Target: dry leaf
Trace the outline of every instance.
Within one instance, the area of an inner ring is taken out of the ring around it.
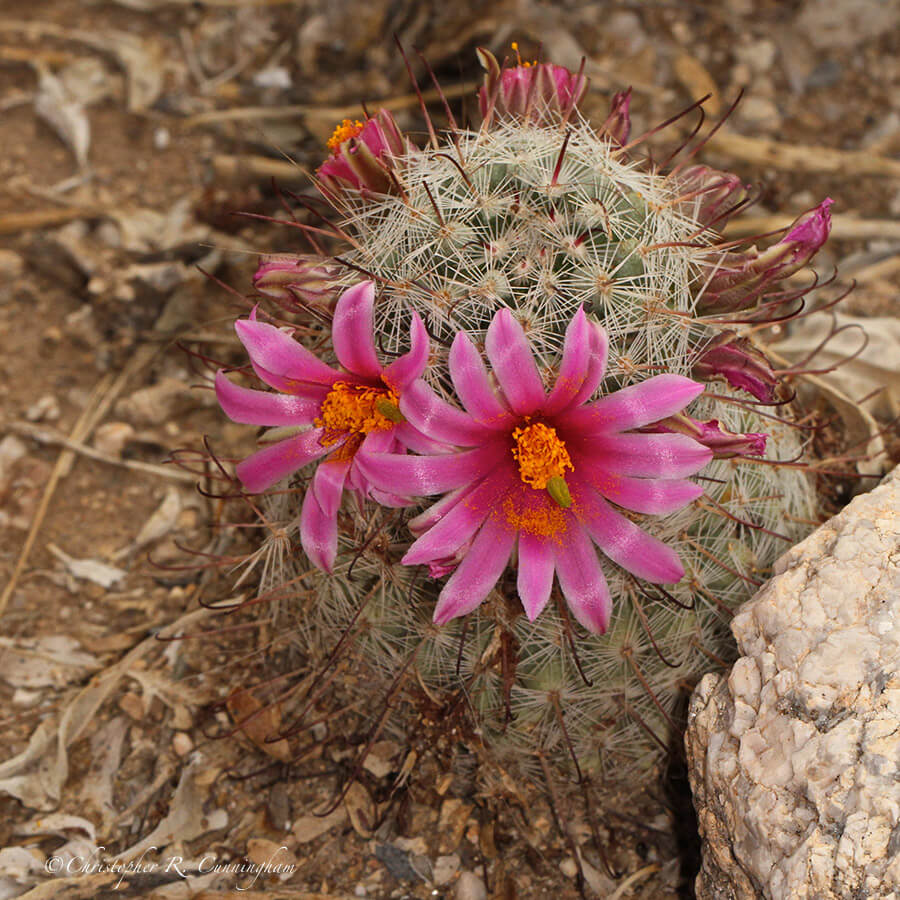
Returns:
[[[84,109],[84,105],[70,94],[63,82],[47,70],[42,68],[39,74],[38,88],[34,101],[35,113],[52,128],[71,151],[80,170],[86,168],[91,137],[90,124]]]
[[[96,836],[96,829],[93,823],[88,820],[78,816],[61,813],[51,813],[51,814],[38,817],[14,827],[14,833],[20,835],[56,835],[64,837],[68,836],[68,832],[74,831],[81,832],[93,841]]]
[[[38,638],[14,641],[8,638],[0,638],[0,676],[13,687],[31,689],[51,686],[59,689],[74,681],[81,681],[88,673],[100,668],[99,660],[89,653],[82,651],[78,641],[66,635],[51,635]]]
[[[169,487],[163,501],[141,528],[134,542],[135,548],[140,548],[161,538],[167,534],[174,528],[182,508],[181,494],[175,487]]]
[[[226,705],[233,721],[254,745],[267,754],[283,762],[288,762],[292,757],[288,741],[285,737],[277,740],[267,740],[279,734],[281,723],[280,705],[265,705],[248,691],[240,689],[229,694]]]
[[[345,805],[340,805],[332,812],[326,816],[307,815],[299,817],[293,824],[292,831],[294,836],[299,843],[307,843],[312,841],[324,834],[332,828],[342,825],[349,815]]]
[[[126,577],[128,573],[124,570],[92,559],[78,559],[70,556],[54,544],[48,543],[47,548],[52,554],[62,561],[68,573],[77,579],[88,580],[108,589]]]
[[[354,781],[350,786],[345,795],[343,801],[348,813],[352,826],[359,836],[367,839],[372,837],[377,819],[377,807],[367,789],[359,781]]]

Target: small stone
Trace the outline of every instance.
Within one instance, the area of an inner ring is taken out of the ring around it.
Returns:
[[[192,750],[194,745],[190,736],[186,732],[180,731],[173,736],[172,744],[174,752],[181,757],[187,756]]]
[[[120,697],[118,703],[119,707],[131,718],[136,721],[140,721],[144,716],[145,712],[143,700],[141,696],[132,692],[127,692]]]
[[[46,421],[50,422],[57,421],[60,417],[60,409],[57,397],[47,394],[42,396],[25,411],[25,418],[29,421],[35,422]]]
[[[26,456],[27,449],[24,443],[14,435],[8,435],[0,441],[0,492],[4,489],[10,478],[12,470],[16,462]]]
[[[20,277],[24,273],[25,265],[23,258],[17,253],[13,251],[5,249],[0,249],[0,281],[6,281]]]
[[[332,828],[342,825],[347,819],[348,815],[346,807],[342,804],[327,816],[305,815],[295,821],[292,830],[294,836],[299,843],[307,843],[319,837],[327,832]]]
[[[456,885],[456,900],[487,900],[487,889],[483,880],[472,872],[465,871],[461,873]]]
[[[154,385],[140,389],[118,403],[115,407],[119,413],[137,424],[159,425],[166,421],[174,412],[178,404],[188,396],[187,384],[177,379],[164,377]]]
[[[456,798],[448,798],[442,804],[439,816],[438,829],[441,836],[439,849],[443,853],[451,853],[457,849],[461,843],[466,824],[473,807]]]
[[[560,864],[560,870],[565,877],[573,879],[577,876],[578,870],[577,864],[574,858],[570,857],[566,857]]]
[[[438,856],[434,863],[433,868],[432,880],[436,885],[441,886],[448,883],[452,880],[459,870],[461,860],[458,854],[452,854],[448,855]]]

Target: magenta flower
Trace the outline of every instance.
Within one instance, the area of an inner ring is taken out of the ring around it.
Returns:
[[[339,278],[347,272],[346,268],[326,257],[309,254],[294,255],[282,254],[263,255],[253,279],[254,288],[260,293],[272,298],[283,307],[293,310],[299,305],[330,306],[336,299],[340,291]]]
[[[707,380],[718,377],[724,378],[730,386],[747,391],[760,401],[772,402],[775,398],[779,382],[767,358],[748,338],[739,336],[735,331],[726,330],[710,340],[699,352],[691,373],[696,379]]]
[[[557,117],[567,117],[584,95],[588,86],[588,79],[581,73],[573,73],[565,67],[548,63],[532,63],[526,62],[510,68],[502,68],[492,53],[484,48],[478,48],[478,53],[481,64],[486,71],[484,84],[479,91],[479,104],[482,117],[488,121],[494,114],[542,120],[550,113]],[[518,47],[514,42],[513,49],[518,53]]]
[[[828,197],[818,206],[799,217],[780,241],[762,252],[757,251],[755,247],[743,252],[726,254],[707,284],[700,299],[700,309],[704,312],[730,312],[750,308],[769,289],[807,264],[825,242],[830,232],[831,220],[829,208],[834,202]]]
[[[601,134],[615,143],[624,146],[628,141],[631,129],[630,111],[631,87],[626,90],[618,92],[612,98],[609,115],[600,130]]]
[[[426,328],[417,314],[412,315],[409,352],[385,366],[379,362],[373,340],[374,283],[365,281],[344,292],[335,309],[331,336],[335,353],[344,371],[332,368],[277,327],[251,319],[237,321],[235,327],[259,378],[278,392],[272,393],[248,389],[232,383],[220,369],[215,378],[216,395],[225,413],[236,422],[256,425],[305,427],[300,433],[260,450],[238,464],[235,472],[247,491],[258,494],[313,461],[327,457],[317,468],[301,508],[301,542],[310,561],[327,572],[332,570],[337,548],[337,515],[344,487],[389,506],[407,505],[408,500],[389,487],[382,489],[371,486],[359,466],[359,458],[370,451],[388,456],[405,453],[407,448],[431,453],[438,448],[404,420],[397,403],[424,370],[430,353]]]
[[[740,456],[764,456],[768,435],[764,433],[734,433],[722,428],[717,419],[699,420],[684,414],[676,414],[663,419],[653,425],[643,429],[645,433],[654,434],[679,433],[690,437],[711,450],[715,459],[725,459]]]
[[[347,190],[369,193],[391,193],[397,190],[396,177],[392,175],[394,160],[402,157],[415,149],[397,125],[390,112],[382,109],[364,122],[344,119],[327,143],[333,154],[315,170],[320,183],[327,193],[338,194]]]
[[[679,375],[660,375],[588,403],[604,376],[607,354],[607,335],[580,310],[569,324],[555,385],[547,393],[523,330],[508,309],[500,309],[487,330],[485,347],[497,384],[496,388],[470,338],[464,333],[457,334],[449,354],[450,373],[465,413],[443,401],[421,379],[405,391],[399,405],[409,423],[436,440],[462,449],[420,457],[370,453],[359,463],[373,484],[407,495],[447,494],[414,522],[418,537],[402,560],[407,564],[428,564],[439,573],[455,566],[439,597],[433,618],[438,625],[476,609],[499,579],[515,549],[518,556],[518,592],[529,620],[534,620],[548,603],[555,574],[574,616],[589,630],[602,634],[610,620],[611,596],[594,546],[635,576],[657,583],[676,583],[685,573],[676,552],[644,532],[612,504],[642,514],[666,514],[681,508],[703,492],[686,478],[709,462],[713,453],[692,439],[680,434],[648,435],[631,431],[682,410],[704,387]]]
[[[703,225],[715,224],[720,230],[732,213],[738,211],[740,202],[746,197],[746,188],[738,176],[702,165],[695,165],[684,170],[678,178],[678,186],[688,206],[695,211],[696,220]]]

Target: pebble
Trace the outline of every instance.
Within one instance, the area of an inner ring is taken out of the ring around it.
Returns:
[[[436,885],[441,886],[450,882],[459,870],[461,860],[459,855],[455,854],[438,856],[434,863],[433,868],[432,880]]]
[[[137,694],[129,691],[120,697],[118,703],[119,707],[132,719],[139,722],[143,717],[145,713],[143,699]]]
[[[480,877],[469,871],[465,871],[461,873],[456,886],[456,900],[487,900],[487,889],[484,882]]]
[[[194,745],[190,736],[186,732],[180,731],[173,736],[172,745],[174,752],[180,757],[187,756],[192,750]]]
[[[135,429],[130,424],[123,422],[107,422],[97,428],[93,440],[93,446],[102,453],[115,458],[121,458],[124,449],[135,433]]]
[[[16,462],[27,454],[27,449],[24,443],[18,438],[13,435],[8,435],[0,441],[0,490],[3,490],[10,476],[12,469]]]
[[[440,851],[444,853],[450,853],[456,850],[462,839],[466,824],[473,807],[456,798],[448,798],[443,803],[440,810],[438,827],[441,833]]]
[[[185,400],[189,395],[187,384],[177,379],[163,377],[154,385],[140,389],[118,403],[116,408],[119,413],[134,422],[149,425],[160,425],[170,417],[180,400]]]
[[[57,397],[47,394],[42,396],[26,410],[25,417],[28,421],[35,422],[46,421],[50,422],[57,421],[60,417],[60,409]]]

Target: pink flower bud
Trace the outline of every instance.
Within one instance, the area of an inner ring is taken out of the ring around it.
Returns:
[[[379,110],[377,114],[364,122],[345,120],[337,127],[328,144],[333,154],[316,170],[320,184],[326,191],[337,194],[348,190],[363,193],[391,193],[397,191],[396,180],[390,175],[397,161],[415,148],[400,130],[391,114],[385,110]]]
[[[691,374],[696,379],[707,381],[713,378],[723,377],[731,387],[747,391],[760,401],[771,402],[775,399],[778,381],[767,358],[748,338],[738,336],[734,331],[724,331],[713,339],[701,349]]]
[[[501,68],[493,54],[484,48],[477,50],[482,66],[486,71],[484,85],[479,91],[480,112],[486,121],[494,115],[529,118],[539,122],[551,122],[564,119],[570,114],[587,90],[589,80],[583,75],[573,73],[564,67],[547,63],[523,63],[511,68]]]
[[[691,210],[694,217],[700,224],[707,225],[714,222],[721,229],[729,216],[728,210],[733,210],[746,197],[746,189],[738,176],[702,165],[695,165],[684,170],[678,180],[680,193],[685,199],[685,205]]]
[[[740,456],[760,456],[764,454],[768,435],[760,433],[732,433],[722,428],[716,419],[701,421],[685,414],[678,414],[665,418],[643,430],[650,433],[679,433],[687,435],[713,452],[713,458],[722,459]]]
[[[817,207],[798,218],[781,241],[760,253],[755,247],[738,253],[727,253],[719,259],[716,271],[707,284],[699,303],[701,312],[730,312],[746,309],[754,305],[766,290],[805,266],[825,242],[830,232],[831,220],[829,209],[833,201],[828,197]]]
[[[630,135],[631,128],[630,113],[631,87],[625,91],[617,92],[612,98],[609,115],[601,129],[601,135],[622,146],[626,144]]]
[[[331,306],[343,288],[338,279],[347,272],[344,267],[326,257],[315,255],[296,255],[276,254],[263,256],[260,265],[253,278],[253,286],[260,293],[272,298],[286,309],[294,309],[299,305]]]

